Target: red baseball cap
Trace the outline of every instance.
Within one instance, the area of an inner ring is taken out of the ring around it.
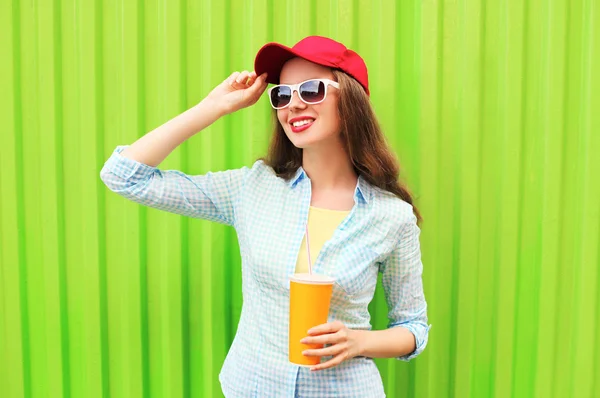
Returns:
[[[268,74],[267,83],[279,84],[280,74],[283,65],[289,60],[295,57],[299,57],[317,64],[341,70],[351,76],[358,81],[369,95],[367,67],[363,59],[355,52],[338,42],[328,38],[320,36],[310,36],[301,40],[291,48],[274,42],[265,44],[258,52],[256,56],[254,69],[259,76],[265,72]]]

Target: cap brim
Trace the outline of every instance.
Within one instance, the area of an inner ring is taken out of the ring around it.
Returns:
[[[268,43],[259,50],[256,56],[254,66],[255,71],[258,76],[266,72],[268,76],[266,82],[274,84],[279,84],[281,71],[285,63],[296,56],[324,66],[333,67],[336,67],[329,62],[312,57],[309,55],[302,54],[295,51],[291,48],[277,43]]]

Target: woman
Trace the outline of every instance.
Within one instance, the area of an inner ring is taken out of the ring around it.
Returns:
[[[361,57],[340,43],[324,37],[312,36],[304,39],[291,48],[275,43],[266,44],[255,57],[255,72],[233,73],[197,105],[152,131],[128,147],[118,147],[102,169],[101,177],[110,189],[138,203],[187,216],[211,220],[236,227],[242,260],[243,307],[237,332],[220,374],[221,386],[226,397],[385,397],[380,376],[372,358],[388,356],[410,361],[426,347],[429,328],[422,285],[418,222],[421,218],[406,188],[398,184],[398,166],[386,143],[370,105],[367,69]],[[269,90],[269,98],[277,116],[268,156],[255,162],[252,167],[193,176],[177,171],[162,171],[156,168],[177,146],[221,117],[256,103],[270,82],[278,85]],[[291,364],[288,359],[289,276],[295,272],[306,272],[307,260],[305,233],[307,225],[314,272],[335,278],[328,323],[312,328],[303,342],[311,344],[325,344],[325,348],[305,351],[305,355],[322,357],[321,363],[310,369]],[[371,331],[368,305],[373,297],[379,271],[382,275],[389,312],[390,325],[387,330]]]

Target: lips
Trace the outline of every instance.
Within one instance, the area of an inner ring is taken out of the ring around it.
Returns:
[[[314,123],[315,119],[311,117],[303,116],[305,117],[300,117],[292,118],[289,122],[292,132],[298,133],[306,130],[307,129]]]

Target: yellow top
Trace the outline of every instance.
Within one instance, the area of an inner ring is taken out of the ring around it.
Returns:
[[[318,208],[310,206],[309,210],[308,223],[310,251],[313,266],[322,247],[331,237],[341,222],[346,218],[350,211],[341,211]],[[296,273],[308,273],[308,257],[306,245],[306,234],[302,242],[299,253],[296,266]]]

